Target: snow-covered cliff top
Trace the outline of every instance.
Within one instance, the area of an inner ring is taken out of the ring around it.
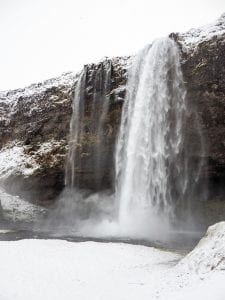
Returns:
[[[6,91],[0,91],[0,121],[9,122],[12,117],[12,115],[17,113],[19,108],[18,105],[21,100],[25,99],[26,112],[24,109],[24,114],[31,114],[33,110],[37,110],[39,105],[38,103],[40,99],[48,90],[56,88],[61,90],[66,95],[73,87],[77,80],[80,73],[67,72],[58,77],[49,79],[42,82],[36,83],[33,84],[24,88]],[[128,68],[130,60],[129,57],[117,57],[109,58],[105,57],[98,62],[94,64],[88,64],[89,69],[93,68],[97,68],[103,62],[107,60],[111,62],[115,70],[125,70]],[[58,101],[58,97],[53,94],[51,98],[51,103]]]
[[[18,107],[19,101],[26,98],[26,103],[24,106],[29,106],[29,113],[31,113],[34,109],[38,109],[38,105],[37,103],[40,99],[40,98],[47,90],[55,88],[62,88],[65,93],[71,88],[75,81],[76,75],[77,74],[71,72],[63,73],[61,76],[44,81],[39,83],[35,83],[27,87],[19,89],[0,92],[0,121],[9,122],[13,114],[17,113],[19,108]],[[26,114],[25,109],[23,114]]]
[[[63,73],[61,76],[43,81],[44,82],[35,83],[27,87],[19,89],[6,91],[1,91],[0,94],[0,102],[4,102],[7,103],[15,101],[18,97],[28,97],[32,95],[39,94],[48,89],[49,88],[57,87],[61,86],[65,86],[65,87],[73,85],[76,75],[77,74],[70,72],[66,73]]]
[[[32,95],[39,94],[46,90],[50,88],[57,87],[61,86],[70,87],[75,83],[76,79],[80,72],[76,73],[72,72],[67,72],[57,77],[46,80],[42,82],[32,84],[24,88],[17,89],[13,90],[4,91],[0,91],[0,102],[5,102],[5,103],[14,101],[19,97],[28,97]],[[129,64],[130,61],[128,56],[124,56],[126,57],[116,57],[110,58],[106,57],[102,58],[99,62],[92,64],[91,63],[86,66],[91,66],[96,65],[96,66],[106,60],[110,60],[112,63],[114,67],[118,67],[126,69]]]
[[[199,43],[210,40],[214,37],[216,37],[220,36],[225,33],[225,12],[219,19],[212,23],[201,27],[196,29],[193,28],[188,31],[184,33],[179,34],[178,40],[180,41],[183,46],[187,51],[193,50],[197,47]]]

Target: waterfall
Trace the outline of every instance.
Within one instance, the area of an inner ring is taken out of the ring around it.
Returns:
[[[135,57],[128,76],[127,95],[123,109],[122,118],[116,152],[116,199],[119,210],[119,221],[122,226],[127,223],[131,224],[138,223],[140,219],[144,226],[149,226],[150,219],[161,214],[164,218],[173,216],[173,207],[177,201],[182,201],[187,185],[187,162],[183,148],[183,137],[182,133],[186,110],[185,99],[185,91],[179,59],[179,50],[175,42],[168,38],[163,38],[146,47]]]
[[[67,187],[71,189],[76,187],[83,188],[80,178],[83,177],[79,174],[85,173],[83,169],[88,168],[88,172],[92,174],[91,177],[93,182],[92,185],[96,190],[101,185],[104,173],[104,167],[107,158],[103,155],[102,150],[104,148],[105,136],[105,125],[104,123],[107,118],[110,100],[111,70],[112,68],[110,60],[106,59],[95,67],[94,71],[92,66],[85,66],[78,79],[75,88],[73,103],[72,107],[73,111],[70,126],[69,152],[66,167],[66,175],[65,182]],[[91,158],[88,165],[84,166],[82,157],[89,157],[91,152]]]
[[[107,236],[152,239],[166,239],[170,237],[171,227],[176,221],[177,206],[186,212],[184,203],[188,201],[188,194],[193,195],[192,188],[198,179],[199,166],[195,164],[195,172],[190,171],[190,157],[184,131],[187,115],[186,93],[180,64],[179,49],[176,43],[169,38],[163,38],[146,47],[135,56],[129,69],[126,98],[123,107],[122,115],[115,153],[115,194],[83,192],[82,176],[92,173],[91,179],[94,186],[101,188],[105,167],[111,156],[110,151],[106,157],[103,152],[107,141],[105,129],[110,108],[110,91],[112,87],[112,66],[109,59],[96,66],[86,67],[80,75],[76,84],[70,128],[69,154],[66,169],[66,188],[57,209],[56,220],[61,220],[75,231],[77,235],[106,237]]]

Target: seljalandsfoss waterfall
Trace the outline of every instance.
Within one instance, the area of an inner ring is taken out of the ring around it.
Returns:
[[[147,46],[134,57],[128,73],[127,91],[114,153],[114,186],[113,191],[99,192],[86,189],[79,180],[83,171],[88,167],[93,176],[90,185],[97,189],[102,183],[104,176],[104,167],[109,158],[102,151],[106,136],[110,130],[105,123],[110,105],[110,81],[112,69],[110,62],[106,60],[101,63],[99,68],[90,74],[87,66],[77,79],[74,95],[73,112],[70,127],[69,153],[66,168],[66,187],[56,208],[57,224],[68,229],[76,235],[89,236],[134,238],[149,239],[161,239],[168,238],[173,227],[179,218],[179,207],[188,207],[182,204],[188,200],[187,191],[190,187],[188,167],[188,154],[184,145],[184,129],[186,118],[186,93],[180,64],[179,49],[176,43],[170,38],[162,38]],[[89,155],[89,146],[95,138],[95,145],[92,150],[93,154],[88,162],[88,166],[83,163],[83,155]],[[87,89],[88,78],[94,82],[91,101]],[[90,123],[84,122],[88,114]],[[89,145],[84,145],[83,140],[88,140]],[[198,179],[194,179],[192,185],[196,183]]]
[[[179,51],[174,41],[168,38],[155,41],[152,46],[146,46],[135,58],[129,76],[126,102],[124,106],[120,131],[116,153],[116,169],[117,173],[116,198],[119,208],[119,221],[123,227],[128,221],[131,227],[134,222],[142,223],[140,230],[144,228],[152,230],[156,229],[154,222],[158,222],[158,225],[167,219],[173,218],[175,202],[183,200],[188,180],[185,168],[186,158],[182,155],[183,147],[183,136],[182,131],[185,120],[186,107],[185,102],[185,92],[179,58]]]
[[[225,14],[210,24],[202,26],[201,22],[208,21],[225,8],[221,0],[198,3],[186,0],[185,11],[179,1],[142,1],[41,0],[33,1],[0,1],[1,24],[0,71],[0,300],[201,300],[225,300],[225,64]],[[180,29],[195,25],[200,26],[180,33]]]

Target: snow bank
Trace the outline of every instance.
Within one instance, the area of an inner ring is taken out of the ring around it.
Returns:
[[[51,300],[73,299],[84,300],[98,300],[102,299],[113,300],[151,299],[152,291],[154,291],[154,286],[160,278],[161,274],[167,269],[171,267],[175,260],[180,259],[180,255],[142,246],[122,244],[88,242],[80,243],[73,243],[64,241],[28,240],[13,242],[0,242],[0,293],[8,299],[27,300],[38,300],[42,299]]]
[[[224,286],[225,278],[225,221],[214,225],[209,228],[205,236],[200,241],[196,247],[186,256],[171,270],[168,273],[164,283],[165,283],[159,299],[167,300],[171,299],[176,300],[197,300],[201,299],[208,300],[225,300],[225,284]]]
[[[184,270],[198,274],[202,276],[212,271],[218,270],[225,271],[225,222],[221,222],[211,226],[210,226],[205,236],[200,241],[193,251],[189,254],[180,262],[179,266]]]

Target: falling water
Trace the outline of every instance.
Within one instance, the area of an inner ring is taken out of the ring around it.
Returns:
[[[77,81],[75,88],[73,104],[73,111],[70,126],[69,154],[66,166],[66,186],[70,188],[81,187],[80,180],[85,168],[82,157],[89,156],[89,152],[91,152],[92,156],[87,167],[90,174],[91,172],[94,179],[93,185],[96,189],[101,185],[104,172],[104,165],[106,162],[106,158],[102,153],[102,149],[104,149],[105,133],[104,123],[106,119],[109,107],[111,76],[111,62],[107,59],[100,63],[95,69],[85,66]]]
[[[149,226],[150,219],[160,214],[165,218],[173,216],[173,204],[182,200],[187,185],[186,162],[183,147],[183,137],[182,133],[186,110],[185,99],[185,92],[179,58],[179,50],[175,42],[167,37],[156,41],[142,50],[134,59],[128,79],[127,96],[123,110],[122,119],[116,152],[116,173],[117,177],[116,190],[116,198],[119,209],[119,221],[122,227],[125,223],[136,224],[141,220],[145,226]]]
[[[68,160],[66,168],[66,189],[59,204],[56,216],[68,225],[73,224],[69,229],[73,228],[77,235],[109,237],[143,238],[152,240],[169,238],[171,225],[175,223],[175,211],[179,206],[184,210],[181,204],[185,202],[191,187],[199,173],[197,167],[191,182],[189,175],[190,161],[187,151],[187,141],[184,134],[187,114],[186,95],[180,63],[179,50],[175,42],[168,38],[157,40],[151,45],[146,47],[134,58],[128,74],[127,93],[123,109],[115,156],[115,167],[116,171],[115,194],[84,194],[78,181],[84,176],[80,172],[87,173],[87,165],[93,174],[93,185],[101,187],[104,172],[108,157],[104,157],[102,151],[105,139],[104,130],[110,106],[110,95],[112,71],[110,61],[106,61],[93,70],[93,65],[89,70],[86,66],[79,77],[76,85],[70,131],[70,140]],[[91,153],[90,160],[86,158],[82,161],[82,156],[87,154]]]

